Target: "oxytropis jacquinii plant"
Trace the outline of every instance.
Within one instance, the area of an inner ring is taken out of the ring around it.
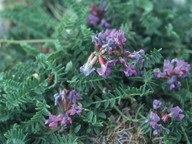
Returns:
[[[81,97],[79,93],[74,90],[69,91],[65,89],[60,93],[56,93],[54,96],[55,102],[55,106],[58,106],[60,111],[60,112],[57,116],[52,114],[49,115],[49,119],[45,121],[45,124],[48,124],[51,129],[56,129],[58,126],[59,125],[66,127],[68,124],[72,124],[72,116],[76,114],[79,115],[80,115],[82,110],[82,106],[79,102],[77,105],[77,100],[81,99]]]
[[[107,7],[106,3],[100,3],[99,5],[93,4],[92,5],[90,8],[90,12],[87,18],[87,25],[90,26],[94,27],[98,26],[104,28],[108,28],[110,25],[104,17],[105,12],[107,8]]]
[[[164,60],[163,71],[162,73],[159,68],[155,69],[154,70],[154,74],[157,79],[167,79],[167,84],[169,85],[169,89],[172,90],[177,89],[181,87],[181,83],[180,83],[179,79],[182,79],[188,77],[190,69],[190,65],[186,62],[185,62],[182,60],[173,59],[172,61],[166,60]]]
[[[124,48],[126,44],[126,39],[123,31],[122,30],[118,30],[112,29],[114,30],[110,30],[106,29],[104,33],[100,33],[96,35],[92,36],[92,41],[94,42],[95,46],[95,50],[89,57],[87,61],[84,65],[80,67],[80,72],[81,72],[86,76],[88,76],[95,71],[97,61],[99,63],[100,67],[97,68],[97,73],[104,78],[107,78],[111,73],[111,68],[118,64],[122,65],[121,66],[120,71],[122,71],[125,75],[127,77],[141,75],[143,74],[143,70],[142,72],[141,67],[143,65],[143,61],[142,57],[145,53],[144,50],[135,51],[131,53],[130,51],[126,51]]]
[[[165,107],[161,101],[159,100],[154,100],[153,103],[153,111],[150,112],[149,118],[145,120],[146,123],[150,123],[149,124],[153,130],[153,135],[158,135],[162,133],[164,130],[168,135],[170,132],[169,128],[165,127],[169,125],[170,128],[172,127],[170,125],[173,125],[173,121],[179,121],[181,122],[184,118],[184,114],[183,116],[182,111],[179,106],[174,107],[170,108]]]

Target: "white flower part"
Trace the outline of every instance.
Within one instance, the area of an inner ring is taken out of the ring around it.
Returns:
[[[86,62],[88,63],[85,63],[81,68],[80,66],[80,71],[86,76],[88,76],[96,69],[94,68],[93,67],[90,63]]]
[[[80,68],[80,72],[81,72],[86,76],[88,76],[96,69],[94,68],[93,67],[97,60],[97,56],[94,56],[94,54],[91,54],[88,59],[86,63],[82,66]]]

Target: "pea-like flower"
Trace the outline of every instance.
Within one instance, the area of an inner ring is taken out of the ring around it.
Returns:
[[[173,119],[181,121],[183,120],[184,116],[185,115],[181,114],[182,111],[179,106],[177,106],[175,107],[170,109],[171,112],[170,115]]]
[[[144,62],[143,61],[142,56],[145,55],[145,51],[142,49],[138,51],[134,51],[134,52],[129,54],[128,57],[132,59],[134,63],[135,62],[140,64]]]
[[[122,50],[125,45],[126,39],[123,31],[119,30],[114,30],[116,29],[110,30],[107,29],[104,33],[100,33],[94,36],[92,36],[92,40],[95,44],[96,45],[107,50],[108,52],[109,53],[110,53],[115,50]]]
[[[99,62],[101,66],[101,67],[97,69],[98,74],[104,78],[108,77],[109,76],[111,72],[110,68],[114,66],[115,66],[115,65],[118,60],[114,59],[116,60],[112,60],[105,62],[105,59],[101,56],[99,56]]]
[[[153,110],[154,111],[150,112],[149,118],[147,118],[144,122],[149,124],[153,130],[153,135],[157,135],[163,132],[164,130],[168,135],[170,132],[170,130],[164,126],[168,126],[169,122],[170,122],[170,124],[174,123],[168,120],[175,120],[182,121],[184,117],[185,116],[181,113],[182,111],[178,106],[168,109],[164,106],[160,100],[155,99],[153,102]]]
[[[87,25],[90,26],[94,27],[98,26],[104,28],[108,28],[110,25],[108,21],[104,18],[105,13],[107,9],[107,7],[106,3],[101,3],[98,5],[95,4],[91,5],[88,17],[87,18]]]
[[[120,58],[120,61],[122,65],[122,67],[121,71],[123,71],[126,77],[135,76],[138,74],[136,69],[134,65],[130,63],[126,63],[128,62],[124,59],[126,58]]]
[[[160,100],[156,100],[156,98],[153,102],[153,109],[157,110],[158,109],[162,106],[162,102]]]
[[[161,69],[154,69],[154,76],[157,78],[162,78],[167,79],[167,84],[169,85],[169,89],[172,90],[177,89],[181,87],[181,84],[179,80],[180,79],[187,77],[189,74],[190,69],[190,65],[186,62],[182,60],[173,59],[172,61],[166,60],[164,60],[163,71],[162,73],[160,70]]]
[[[60,112],[60,114],[56,116],[51,114],[49,115],[49,119],[45,121],[45,124],[48,124],[51,129],[53,129],[57,128],[59,124],[62,126],[67,126],[68,124],[72,124],[72,117],[70,116],[76,115],[74,114],[80,115],[80,114],[82,110],[82,106],[79,102],[77,105],[77,100],[81,99],[81,97],[79,93],[74,90],[69,91],[65,89],[60,93],[56,93],[54,96],[55,102],[55,106],[59,106]]]
[[[177,89],[181,87],[181,83],[178,81],[176,76],[171,76],[167,81],[168,86],[169,84],[169,88],[170,90]]]

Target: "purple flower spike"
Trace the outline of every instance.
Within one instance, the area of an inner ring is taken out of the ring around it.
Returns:
[[[96,69],[94,68],[93,67],[97,60],[97,56],[94,56],[92,53],[89,58],[88,59],[88,60],[84,65],[80,67],[80,72],[84,74],[86,76],[88,76]]]
[[[181,121],[183,120],[184,116],[185,115],[179,113],[182,112],[182,111],[179,106],[177,106],[175,107],[170,109],[171,113],[170,112],[170,116],[174,119]]]
[[[158,109],[161,107],[162,103],[161,101],[155,99],[153,102],[153,109],[157,110]]]

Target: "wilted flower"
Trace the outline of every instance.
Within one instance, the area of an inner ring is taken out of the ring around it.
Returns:
[[[84,74],[86,76],[88,76],[96,69],[93,67],[97,60],[97,56],[94,56],[94,54],[91,54],[88,59],[86,63],[84,65],[80,67],[80,72]]]
[[[170,112],[170,116],[174,119],[181,121],[183,120],[184,116],[183,114],[180,114],[182,111],[179,106],[177,106],[175,107],[170,109],[171,113]]]

